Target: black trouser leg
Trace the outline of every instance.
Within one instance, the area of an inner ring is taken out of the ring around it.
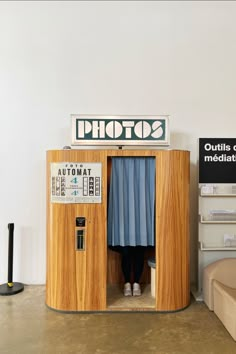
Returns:
[[[134,268],[134,281],[135,283],[139,283],[143,271],[144,265],[144,259],[145,247],[141,246],[135,246],[133,250]]]
[[[122,253],[121,251],[122,258],[121,267],[122,265],[123,276],[124,274],[125,283],[128,282],[130,282],[131,272],[132,257],[131,250],[129,246],[124,246],[126,247],[122,247]]]

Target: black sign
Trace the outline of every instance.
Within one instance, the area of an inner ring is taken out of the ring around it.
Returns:
[[[232,138],[199,138],[199,183],[236,183],[236,139]]]

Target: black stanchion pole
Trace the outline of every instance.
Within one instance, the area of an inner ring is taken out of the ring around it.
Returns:
[[[14,282],[13,281],[13,258],[14,234],[14,223],[9,223],[8,225],[9,235],[8,254],[8,283],[7,283],[0,285],[0,295],[13,295],[18,293],[24,290],[24,286],[22,283]]]
[[[13,250],[14,242],[13,238],[14,230],[14,224],[12,223],[10,224],[8,224],[9,233],[9,237],[8,254],[8,286],[11,287],[12,287],[13,267]]]

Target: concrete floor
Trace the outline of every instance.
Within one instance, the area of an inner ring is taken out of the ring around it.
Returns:
[[[118,311],[123,309],[128,310],[133,309],[131,310],[136,310],[145,309],[146,311],[151,310],[149,311],[154,311],[155,307],[155,298],[151,296],[151,286],[147,284],[148,285],[141,285],[142,292],[142,296],[129,296],[127,297],[123,296],[123,288],[122,286],[112,285],[108,285],[107,288],[107,309],[113,311],[111,310]]]
[[[25,291],[13,296],[0,296],[0,317],[1,321],[0,332],[0,353],[23,354],[62,354],[66,353],[93,354],[137,353],[142,354],[181,354],[185,353],[214,354],[236,354],[236,343],[213,312],[209,311],[203,303],[197,303],[193,301],[189,307],[183,311],[169,314],[151,313],[106,313],[64,314],[48,309],[45,305],[45,286],[25,286]]]

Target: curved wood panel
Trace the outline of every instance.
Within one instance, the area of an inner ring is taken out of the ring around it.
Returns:
[[[190,297],[189,270],[189,152],[179,151],[167,151],[159,154],[156,163],[156,238],[157,272],[156,276],[157,292],[156,300],[157,310],[164,311],[175,311],[184,308],[189,305]]]

